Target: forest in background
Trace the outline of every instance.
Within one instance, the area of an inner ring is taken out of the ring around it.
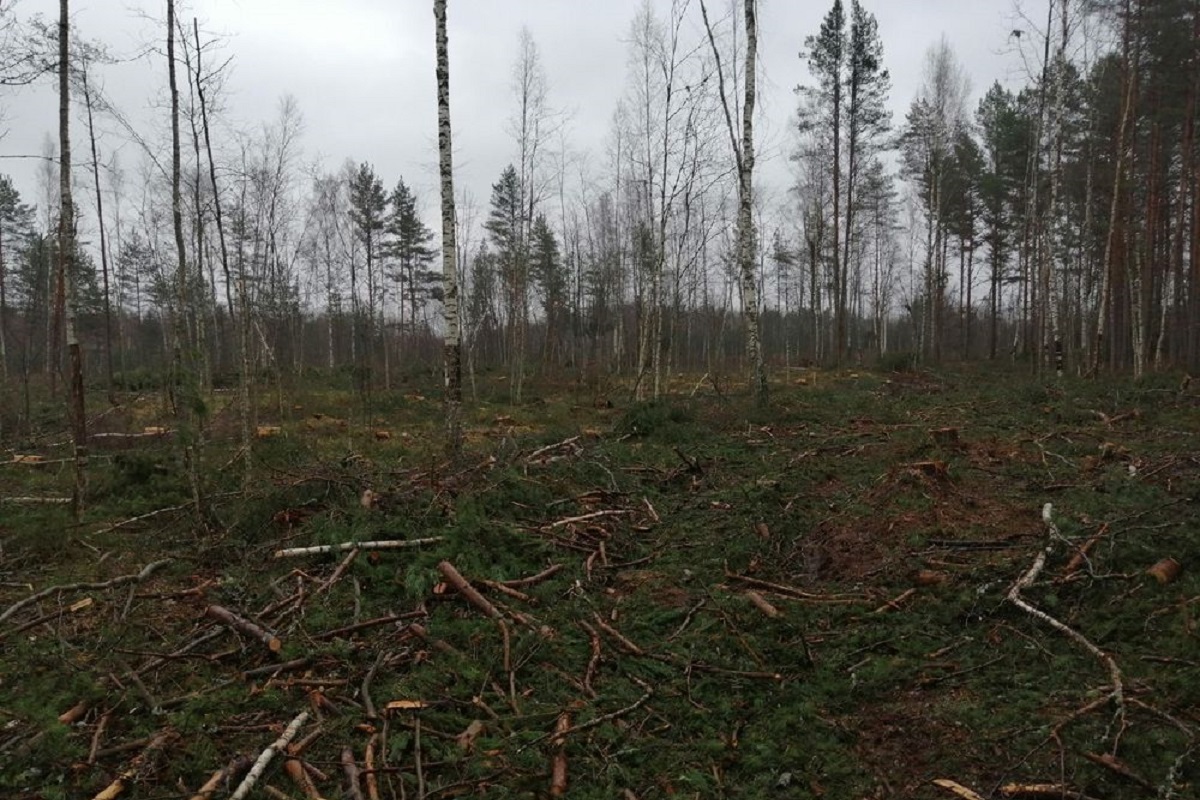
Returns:
[[[303,115],[290,99],[266,125],[236,133],[222,102],[230,67],[199,22],[167,0],[148,57],[165,73],[159,123],[140,130],[95,87],[113,57],[72,23],[70,0],[58,0],[58,23],[0,12],[0,72],[6,85],[57,80],[58,139],[40,158],[40,191],[1,181],[0,362],[0,642],[0,793],[18,798],[276,797],[658,797],[1179,798],[1195,796],[1200,686],[1194,679],[1200,575],[1191,561],[1200,510],[1196,384],[1197,242],[1195,155],[1198,2],[1048,2],[1043,23],[1012,30],[1030,60],[1030,84],[1015,94],[997,85],[971,110],[963,67],[946,39],[928,51],[924,85],[902,121],[887,115],[888,65],[870,12],[837,2],[803,44],[811,81],[796,92],[794,190],[784,205],[755,190],[757,1],[645,3],[629,30],[628,85],[602,159],[581,170],[531,35],[521,35],[514,74],[513,157],[481,209],[454,183],[447,0],[434,1],[441,231],[433,232],[409,183],[354,160],[334,172],[306,166]],[[98,123],[120,126],[143,159],[124,173]]]
[[[752,257],[763,353],[768,367],[869,362],[890,354],[897,364],[1006,357],[1049,368],[1059,352],[1075,373],[1196,366],[1200,360],[1200,232],[1195,127],[1200,70],[1200,4],[1192,0],[1053,0],[1009,35],[1026,59],[1027,85],[1014,92],[994,83],[972,109],[969,77],[945,38],[927,50],[922,85],[903,120],[890,118],[887,53],[869,8],[835,0],[818,29],[798,38],[796,110],[789,148],[796,182],[785,199],[754,198]],[[172,235],[171,186],[162,127],[140,131],[94,87],[115,55],[79,30],[69,55],[76,143],[77,242],[70,279],[88,384],[130,386],[154,381],[171,361],[173,329],[185,338],[205,387],[237,374],[294,375],[307,368],[347,370],[363,389],[395,387],[405,374],[437,368],[442,330],[439,242],[403,177],[379,175],[369,162],[347,159],[339,169],[312,165],[304,148],[302,109],[286,96],[271,120],[233,132],[221,123],[222,97],[235,66],[197,21],[177,16],[183,257],[195,267],[180,278]],[[571,128],[528,29],[518,39],[512,73],[512,164],[497,177],[484,205],[460,192],[456,222],[466,371],[504,369],[519,400],[527,373],[634,377],[638,396],[656,396],[672,372],[727,373],[745,370],[744,292],[737,251],[738,169],[726,135],[742,121],[724,100],[740,93],[744,23],[732,5],[700,23],[700,3],[645,3],[628,28],[625,94],[613,112],[606,148],[585,161],[571,147]],[[0,174],[0,360],[7,408],[22,379],[63,383],[65,298],[55,272],[60,181],[57,147],[48,137],[37,190],[23,192]],[[1,3],[5,86],[51,80],[56,71],[56,25]],[[141,156],[119,162],[94,133],[97,119],[124,131]]]

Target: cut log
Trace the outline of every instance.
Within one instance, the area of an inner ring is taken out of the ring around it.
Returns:
[[[282,647],[282,641],[272,633],[253,622],[219,605],[210,605],[205,611],[207,616],[266,646],[273,653],[278,653]]]
[[[493,619],[503,619],[504,615],[470,584],[449,561],[443,561],[438,564],[438,570],[449,583],[470,603],[487,616]]]
[[[1161,584],[1167,584],[1173,582],[1179,575],[1182,569],[1180,563],[1173,558],[1169,557],[1161,559],[1147,570],[1147,574],[1153,577]]]
[[[551,741],[555,749],[552,757],[550,794],[554,797],[560,797],[566,794],[568,786],[568,767],[565,749],[565,743],[561,736],[570,729],[570,717],[567,712],[563,712],[558,715],[555,727],[556,737]]]

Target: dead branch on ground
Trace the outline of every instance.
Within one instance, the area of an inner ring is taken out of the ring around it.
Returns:
[[[147,565],[138,573],[120,576],[107,581],[99,582],[84,582],[60,585],[48,587],[12,605],[0,615],[0,622],[6,621],[23,608],[53,594],[71,591],[108,589],[142,581],[151,576],[154,572],[173,561],[169,558],[153,562]]]
[[[231,796],[229,800],[244,800],[260,778],[275,755],[286,748],[295,737],[309,716],[307,711],[302,711],[290,723],[279,738],[262,752],[256,760],[249,772]]]
[[[1047,503],[1043,506],[1042,517],[1047,527],[1049,542],[1037,556],[1029,568],[1012,586],[1006,596],[1009,601],[1028,614],[1062,633],[1082,647],[1099,660],[1108,671],[1110,682],[1109,698],[1116,702],[1117,710],[1117,719],[1123,725],[1125,717],[1124,687],[1121,670],[1113,658],[1094,644],[1082,634],[1026,601],[1021,592],[1030,587],[1043,571],[1048,555],[1052,551],[1054,542],[1062,537],[1052,519],[1053,504]]]
[[[363,550],[381,550],[404,549],[442,542],[444,537],[430,537],[426,538],[407,540],[389,540],[358,542],[349,542],[333,545],[324,545],[283,549],[275,551],[274,557],[279,558],[352,551],[356,549]]]

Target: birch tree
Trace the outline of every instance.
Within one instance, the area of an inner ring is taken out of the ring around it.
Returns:
[[[738,182],[737,261],[741,287],[743,313],[746,329],[746,345],[752,391],[758,406],[765,406],[768,399],[768,389],[761,346],[755,232],[753,218],[753,170],[755,161],[753,138],[753,117],[756,98],[756,67],[757,43],[756,0],[743,0],[746,43],[745,49],[744,90],[740,141],[736,130],[734,114],[731,110],[720,53],[707,12],[706,4],[701,0],[700,6],[717,73],[717,87],[736,166]]]
[[[58,284],[64,306],[65,336],[70,367],[69,410],[74,446],[74,484],[71,507],[76,520],[81,516],[85,498],[87,457],[87,435],[84,392],[82,351],[77,333],[75,296],[73,285],[76,250],[75,233],[75,211],[73,199],[70,130],[70,35],[69,0],[60,0],[60,15],[58,27],[59,155]]]
[[[462,442],[460,417],[461,411],[461,334],[459,314],[459,287],[457,262],[450,106],[450,83],[447,30],[446,25],[446,0],[434,0],[434,11],[436,26],[436,68],[438,103],[439,168],[441,192],[442,230],[444,341],[443,360],[444,370],[447,449],[454,458],[461,454]]]

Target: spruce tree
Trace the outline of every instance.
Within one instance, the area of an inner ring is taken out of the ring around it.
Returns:
[[[401,285],[401,315],[408,306],[408,322],[411,327],[416,327],[418,310],[426,300],[441,296],[440,285],[441,275],[430,268],[437,254],[432,246],[433,232],[421,219],[417,210],[415,197],[402,178],[388,198],[390,209],[386,223],[386,233],[390,236],[384,252],[394,261],[395,269],[391,277]]]

